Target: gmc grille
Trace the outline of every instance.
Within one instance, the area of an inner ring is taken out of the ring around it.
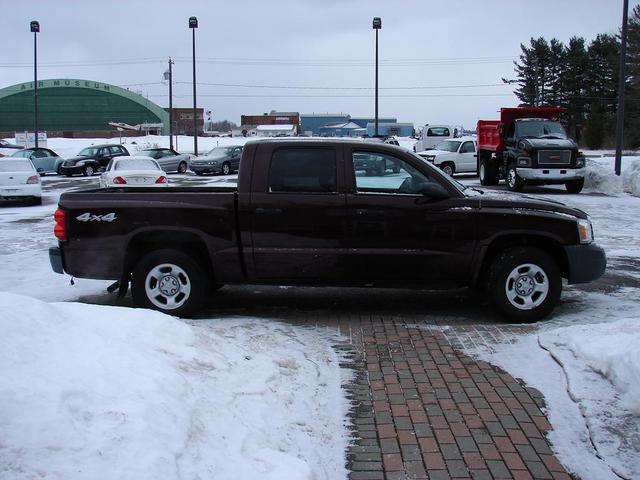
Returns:
[[[571,150],[539,150],[538,153],[538,165],[569,165],[571,162]]]

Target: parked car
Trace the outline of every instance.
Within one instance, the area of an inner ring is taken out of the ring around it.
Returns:
[[[40,178],[31,160],[24,158],[15,158],[10,157],[0,159],[0,198],[7,200],[30,200],[33,204],[40,205],[42,202],[42,191]]]
[[[58,246],[49,251],[53,270],[81,278],[112,279],[123,296],[131,282],[134,305],[186,317],[200,309],[216,287],[226,284],[249,284],[431,288],[468,288],[483,293],[508,320],[535,321],[549,315],[560,298],[564,277],[569,284],[589,282],[602,276],[606,266],[605,252],[594,243],[592,226],[587,213],[551,200],[465,187],[408,150],[389,145],[359,141],[266,139],[245,144],[236,185],[216,188],[184,187],[170,191],[159,189],[112,189],[101,196],[90,190],[62,193],[55,216]],[[398,176],[370,177],[355,175],[354,158],[361,153],[383,156],[401,168]]]
[[[476,143],[474,137],[461,137],[456,139],[445,140],[439,144],[434,149],[417,153],[422,157],[441,169],[445,173],[452,176],[456,173],[477,172],[477,162]]]
[[[220,173],[224,175],[228,175],[239,168],[240,158],[243,150],[243,146],[221,146],[210,150],[205,156],[192,158],[190,165],[190,169],[199,176],[205,173]]]
[[[145,156],[155,159],[162,169],[166,172],[173,172],[184,173],[188,170],[190,162],[190,155],[184,154],[180,154],[174,150],[169,148],[148,148],[150,149],[145,149],[139,152],[138,155]]]
[[[19,146],[21,145],[12,144],[6,140],[0,139],[0,157],[5,156],[9,156],[11,155],[17,150],[24,148],[25,147]]]
[[[81,150],[76,157],[69,158],[60,166],[60,172],[67,176],[71,176],[75,174],[80,174],[86,176],[90,176],[102,169],[105,169],[111,159],[120,156],[129,156],[129,153],[124,146],[116,144],[107,144],[87,147]]]
[[[127,156],[112,159],[107,166],[106,171],[100,175],[100,188],[127,186],[125,187],[168,187],[168,181],[166,172],[161,169],[157,161],[149,157],[139,156]]]
[[[11,157],[16,158],[27,158],[31,160],[39,174],[54,173],[61,173],[60,168],[64,161],[64,159],[58,155],[53,150],[46,148],[28,148],[19,150],[12,154]]]

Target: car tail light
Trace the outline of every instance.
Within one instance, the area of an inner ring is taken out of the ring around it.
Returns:
[[[164,176],[159,176],[155,182],[157,184],[164,184],[168,182],[167,178]]]
[[[123,177],[119,176],[118,176],[113,179],[113,183],[115,184],[122,185],[127,184],[127,182]]]
[[[54,214],[55,225],[54,229],[54,233],[55,237],[62,241],[67,241],[66,218],[66,211],[59,209],[57,209]]]
[[[40,183],[40,179],[39,175],[33,175],[28,178],[26,183],[29,184],[36,184]]]

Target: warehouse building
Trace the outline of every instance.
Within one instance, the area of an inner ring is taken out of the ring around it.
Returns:
[[[73,79],[51,79],[38,81],[38,107],[39,131],[45,131],[49,137],[104,137],[117,136],[121,133],[125,135],[144,134],[144,125],[162,124],[161,133],[168,134],[169,114],[164,109],[141,95],[117,86],[91,80]],[[0,137],[11,137],[17,132],[34,131],[34,82],[27,82],[0,89]],[[119,132],[109,123],[139,126],[139,133],[129,130]]]
[[[409,137],[414,134],[414,127],[413,123],[399,123],[395,122],[391,123],[386,123],[378,122],[378,135],[385,136],[394,136]],[[368,136],[375,136],[375,123],[371,122],[366,125],[366,131]]]
[[[318,136],[322,134],[321,129],[323,127],[334,124],[344,124],[350,122],[350,115],[341,113],[337,114],[317,114],[314,113],[310,114],[301,114],[300,119],[301,127],[300,131],[307,135],[311,135]]]

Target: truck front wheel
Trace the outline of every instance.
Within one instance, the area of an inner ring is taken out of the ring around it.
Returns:
[[[493,262],[488,275],[488,292],[496,308],[507,318],[519,322],[534,322],[542,319],[552,312],[560,297],[562,288],[562,279],[557,265],[553,258],[543,251],[535,248],[527,247],[515,247],[504,250]]]
[[[510,191],[521,192],[524,186],[524,182],[521,177],[518,176],[515,164],[512,163],[508,166],[506,174],[506,180],[507,186]]]
[[[164,313],[182,317],[191,315],[201,309],[204,304],[206,294],[210,289],[207,277],[197,262],[190,256],[180,251],[171,249],[164,249],[151,252],[142,257],[133,270],[132,281],[132,293],[134,304],[138,307],[155,309]]]
[[[576,180],[574,180],[565,182],[565,187],[568,193],[575,194],[577,194],[581,192],[584,186],[584,178]]]

